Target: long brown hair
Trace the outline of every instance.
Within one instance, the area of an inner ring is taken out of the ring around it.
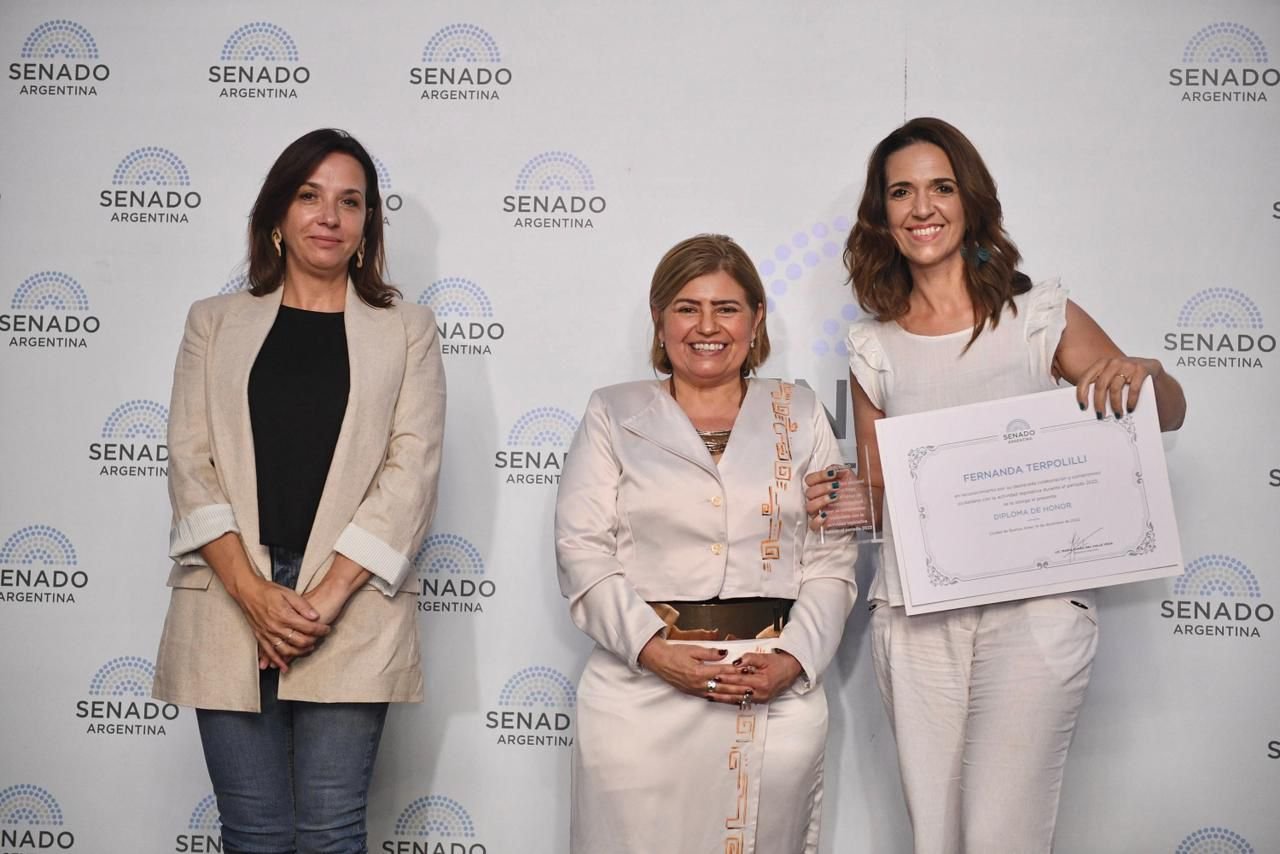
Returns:
[[[753,313],[762,314],[766,306],[766,294],[758,273],[746,252],[728,236],[715,234],[700,234],[682,241],[670,249],[659,262],[653,275],[649,296],[649,302],[654,324],[650,360],[656,371],[667,374],[672,373],[672,364],[660,342],[660,314],[670,306],[684,286],[695,278],[720,271],[727,273],[744,291]],[[747,376],[766,360],[771,350],[766,323],[767,317],[762,316],[754,338],[754,345],[749,349],[741,370],[742,376]]]
[[[956,178],[966,223],[962,246],[965,259],[966,287],[974,310],[974,328],[971,345],[988,323],[995,328],[1006,305],[1017,311],[1012,296],[1026,292],[1032,286],[1028,277],[1017,270],[1021,255],[1005,230],[995,182],[973,144],[957,128],[938,118],[920,117],[907,122],[884,138],[873,151],[868,161],[866,181],[855,224],[845,245],[844,260],[859,306],[882,322],[906,315],[913,283],[910,270],[889,229],[886,204],[887,194],[886,162],[891,155],[915,143],[931,143],[947,155]]]
[[[326,128],[312,131],[292,142],[280,155],[270,169],[253,206],[249,226],[249,292],[258,297],[276,291],[282,284],[285,272],[285,259],[277,253],[271,239],[271,232],[283,219],[299,188],[326,157],[335,152],[349,155],[359,162],[365,175],[366,222],[364,229],[364,263],[358,267],[354,256],[348,263],[348,272],[357,293],[364,302],[375,307],[388,307],[401,293],[385,281],[386,265],[383,238],[383,214],[376,169],[369,153],[354,137],[342,130]]]

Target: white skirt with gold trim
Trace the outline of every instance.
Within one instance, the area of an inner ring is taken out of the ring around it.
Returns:
[[[588,660],[579,685],[572,775],[571,854],[812,854],[817,851],[827,719],[826,697],[820,685],[803,695],[790,690],[769,703],[756,703],[748,710],[683,694],[652,674],[634,672],[612,654],[597,647]],[[716,641],[714,647],[729,649],[729,662],[746,652],[764,651],[759,640]]]

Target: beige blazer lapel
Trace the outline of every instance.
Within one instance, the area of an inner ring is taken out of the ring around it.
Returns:
[[[331,555],[334,544],[355,513],[375,479],[385,458],[395,405],[404,371],[407,348],[403,324],[393,310],[373,308],[359,298],[352,284],[348,282],[344,319],[349,361],[350,383],[347,406],[320,502],[302,562],[297,589],[302,592],[312,587],[317,573]]]
[[[676,401],[658,384],[653,385],[654,393],[649,403],[634,414],[620,421],[623,428],[700,467],[719,480],[720,474],[718,468],[698,436],[696,430]]]
[[[248,399],[249,377],[254,363],[279,311],[283,289],[259,297],[245,296],[227,315],[220,326],[216,345],[211,352],[206,380],[209,390],[209,415],[213,456],[221,471],[225,490],[231,505],[237,509],[237,522],[249,557],[260,574],[269,579],[271,575],[271,563],[268,550],[260,544],[255,454]]]

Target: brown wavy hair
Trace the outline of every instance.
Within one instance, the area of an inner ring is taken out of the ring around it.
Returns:
[[[1016,311],[1012,296],[1026,292],[1032,286],[1028,277],[1016,269],[1022,257],[1003,227],[1003,215],[994,180],[973,144],[957,128],[938,118],[922,117],[912,119],[888,135],[874,149],[868,161],[866,180],[856,219],[844,249],[844,260],[859,306],[882,322],[899,318],[907,313],[913,284],[909,267],[890,231],[887,218],[887,158],[914,143],[931,143],[947,155],[954,172],[966,221],[962,249],[965,259],[966,287],[974,310],[974,328],[970,346],[986,326],[996,327],[1006,304]]]
[[[666,374],[672,373],[672,365],[664,348],[660,346],[660,315],[675,299],[684,286],[695,278],[720,271],[725,272],[742,287],[753,311],[762,314],[755,336],[755,343],[749,350],[741,369],[742,376],[750,375],[767,359],[771,350],[765,317],[766,293],[758,272],[744,250],[728,236],[716,234],[700,234],[682,241],[670,249],[662,258],[654,271],[649,296],[649,303],[654,324],[650,360],[656,371]]]
[[[250,294],[261,296],[274,292],[282,284],[285,272],[285,258],[277,254],[270,233],[282,221],[300,186],[307,181],[321,162],[332,153],[348,154],[361,164],[365,177],[366,222],[363,235],[365,243],[364,265],[357,267],[354,255],[348,262],[348,273],[357,293],[364,302],[374,307],[387,307],[402,294],[385,281],[386,265],[383,236],[383,214],[376,169],[370,154],[356,139],[343,130],[327,128],[312,131],[292,142],[278,157],[267,174],[251,212],[248,239]]]

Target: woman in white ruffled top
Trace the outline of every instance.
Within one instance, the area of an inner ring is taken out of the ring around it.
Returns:
[[[1053,389],[1062,380],[1076,384],[1079,406],[1104,415],[1135,408],[1143,381],[1152,377],[1160,426],[1171,431],[1182,425],[1186,404],[1180,387],[1157,360],[1127,356],[1055,280],[1034,284],[1016,269],[1021,256],[1005,232],[994,181],[968,138],[938,118],[916,118],[887,136],[872,153],[857,218],[844,254],[858,302],[869,316],[850,327],[849,346],[858,460],[869,459],[872,490],[882,487],[874,421],[883,418]],[[1065,760],[1096,648],[1097,624],[1092,593],[1084,592],[906,616],[888,523],[881,565],[871,590],[873,656],[880,688],[897,740],[900,772],[918,854],[1019,854],[1050,851]],[[807,479],[812,526],[820,527],[840,481],[827,472]]]

